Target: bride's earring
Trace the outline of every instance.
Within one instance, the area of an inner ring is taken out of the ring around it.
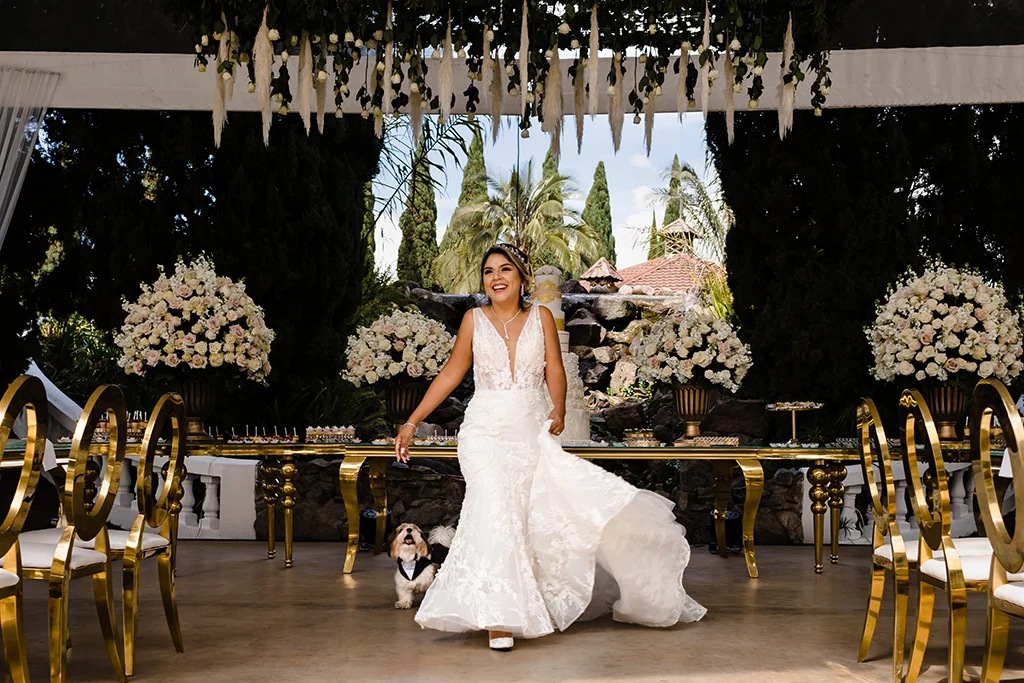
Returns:
[[[525,285],[521,285],[521,298],[525,297]]]

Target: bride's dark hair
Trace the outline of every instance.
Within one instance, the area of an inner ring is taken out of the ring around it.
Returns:
[[[494,254],[499,254],[507,258],[520,275],[523,287],[520,297],[520,306],[528,296],[529,298],[532,281],[532,270],[528,258],[524,252],[514,245],[506,243],[497,243],[488,249],[483,255],[480,266],[481,288],[483,290],[483,272],[489,257]]]

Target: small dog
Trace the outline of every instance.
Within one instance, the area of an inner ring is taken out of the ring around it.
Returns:
[[[390,546],[390,557],[396,561],[398,566],[395,576],[395,583],[398,600],[395,604],[395,609],[408,609],[412,607],[415,593],[425,593],[433,581],[437,570],[446,558],[455,534],[454,528],[438,526],[432,529],[426,541],[418,525],[405,523],[397,528]]]

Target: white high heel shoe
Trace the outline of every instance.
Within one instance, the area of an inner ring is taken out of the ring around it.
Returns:
[[[489,645],[492,650],[503,651],[508,651],[513,649],[514,643],[513,637],[505,632],[499,632],[493,631],[489,633]],[[496,634],[503,634],[501,635],[494,635]]]

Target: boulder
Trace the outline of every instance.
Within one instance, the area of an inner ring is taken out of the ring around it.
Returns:
[[[756,400],[727,399],[717,402],[710,410],[701,425],[702,430],[707,430],[725,434],[744,434],[759,438],[767,438],[771,425],[762,401]]]
[[[566,323],[565,330],[570,334],[570,346],[587,346],[594,347],[600,345],[605,339],[607,331],[588,310],[581,308],[572,319]]]
[[[569,351],[577,356],[581,360],[595,359],[594,349],[588,346],[570,346]]]
[[[636,383],[637,369],[636,364],[627,359],[620,359],[616,364],[610,382],[610,389],[618,391],[624,387],[631,386]]]
[[[567,280],[561,285],[560,290],[563,294],[583,294],[587,293],[587,289],[578,281],[573,279],[574,280]]]
[[[601,411],[604,418],[606,430],[617,438],[621,439],[625,430],[641,428],[645,425],[644,407],[642,402],[631,399]]]
[[[618,351],[608,346],[603,346],[592,349],[591,356],[599,363],[609,365],[614,363],[619,359],[620,355]]]
[[[607,337],[615,342],[629,345],[645,328],[649,327],[649,323],[639,320],[632,320],[625,330],[609,332]]]
[[[657,411],[652,421],[652,427],[655,437],[664,443],[671,444],[679,437],[681,424],[675,413],[674,407],[670,405],[663,405]]]
[[[442,322],[450,333],[454,334],[458,329],[461,323],[462,317],[464,312],[459,310],[451,303],[433,298],[421,298],[416,301],[416,305],[422,313],[431,318]]]
[[[605,364],[599,363],[592,359],[589,359],[580,361],[580,375],[582,380],[586,386],[592,389],[599,389],[607,387],[612,371],[610,366]]]
[[[464,414],[465,408],[461,401],[453,397],[449,397],[429,415],[427,419],[431,422],[441,425],[448,423]]]
[[[607,321],[614,321],[626,319],[632,317],[635,309],[629,299],[621,296],[601,296],[594,301],[592,307],[595,314],[601,319]]]
[[[628,296],[634,294],[634,290],[633,286],[629,285],[625,285],[620,287],[618,291],[619,295]]]

